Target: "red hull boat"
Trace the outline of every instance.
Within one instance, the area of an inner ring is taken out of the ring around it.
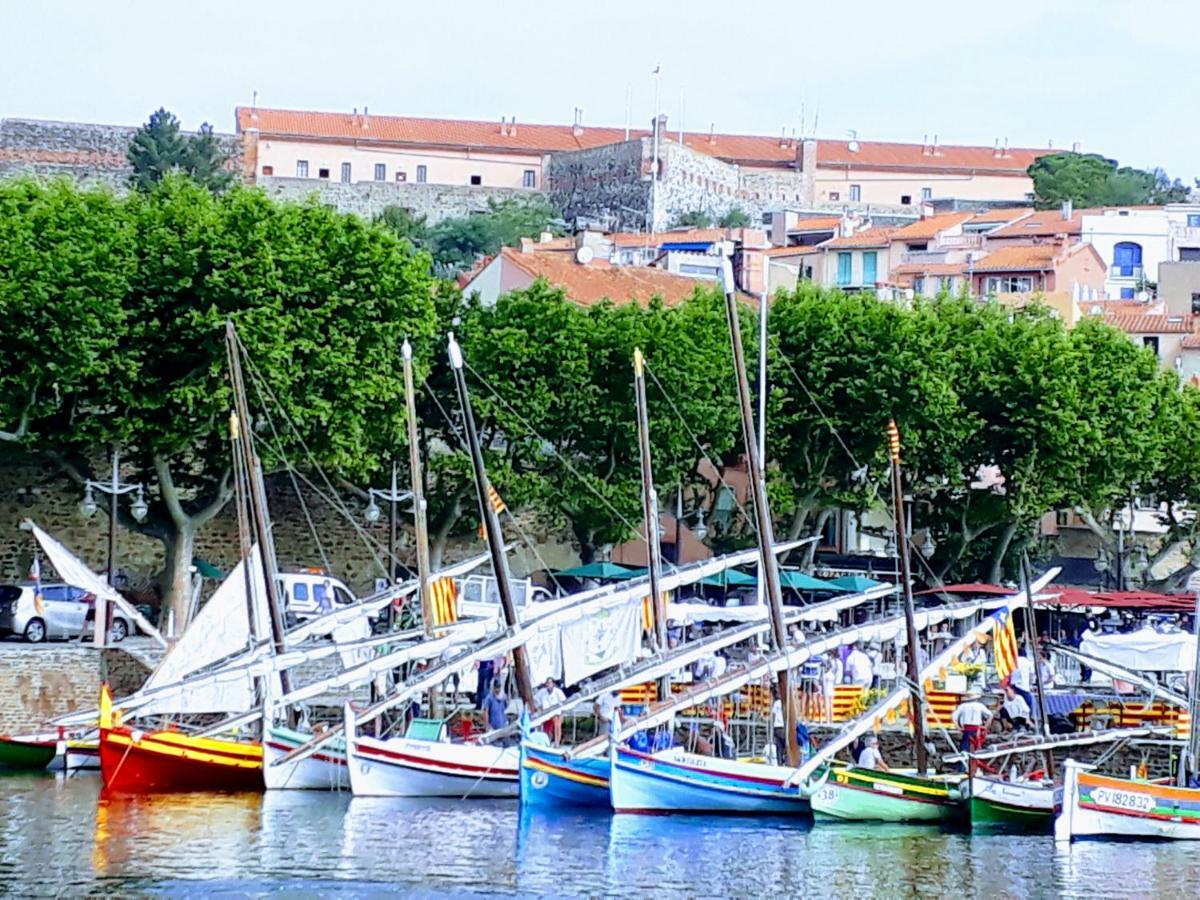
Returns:
[[[141,732],[124,727],[101,729],[100,740],[100,762],[104,787],[112,792],[131,793],[205,791],[262,791],[264,787],[262,772],[262,746],[257,743],[245,743],[193,736],[171,731]]]

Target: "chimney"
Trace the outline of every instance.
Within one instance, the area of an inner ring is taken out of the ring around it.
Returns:
[[[1073,204],[1072,200],[1068,199],[1062,202],[1061,209],[1061,215],[1064,220],[1070,220],[1073,215]]]
[[[500,126],[500,136],[507,136],[508,133],[507,118],[506,116],[502,116]]]
[[[369,111],[368,107],[364,105],[362,120],[362,127],[364,130],[368,128],[369,123],[368,119],[369,115]]]
[[[708,139],[708,142],[710,145],[715,144],[715,122],[710,124],[710,131]]]
[[[509,136],[515,136],[517,133],[517,125],[515,115],[510,119],[509,132]]]
[[[809,138],[799,142],[796,149],[796,162],[797,168],[800,172],[815,173],[817,152],[817,144],[816,140]]]
[[[995,141],[993,153],[994,158],[1000,158],[1002,152],[1000,146],[1000,139],[996,137]]]
[[[858,152],[860,148],[858,143],[856,130],[849,130],[850,138],[847,145],[849,151],[854,153]]]
[[[943,155],[938,148],[938,135],[935,133],[933,137],[932,150],[932,156],[938,156]]]
[[[1081,153],[1081,146],[1080,142],[1073,142],[1071,152],[1074,153]]]
[[[583,128],[581,122],[582,109],[578,107],[574,107],[574,118],[572,130],[572,134],[577,137],[583,134]]]
[[[931,150],[930,148],[928,139],[929,137],[928,133],[923,135],[923,155],[927,156],[931,154]]]
[[[1005,136],[1002,153],[1002,158],[1009,158],[1008,140]]]
[[[781,128],[781,134],[779,144],[780,148],[787,148],[786,131],[786,126]]]

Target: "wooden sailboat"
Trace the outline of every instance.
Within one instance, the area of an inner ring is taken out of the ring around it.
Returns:
[[[56,739],[48,739],[37,736],[20,736],[0,735],[0,769],[19,770],[44,770],[56,757],[58,748]]]
[[[1070,759],[1065,762],[1062,808],[1055,821],[1055,840],[1067,842],[1083,838],[1122,839],[1200,840],[1200,721],[1200,601],[1198,593],[1192,633],[1197,645],[1188,700],[1189,722],[1188,742],[1180,756],[1175,783],[1102,775]]]
[[[828,772],[823,784],[811,793],[814,817],[846,821],[923,822],[953,822],[965,816],[963,797],[958,788],[963,776],[930,777],[927,767],[922,704],[921,677],[917,660],[918,640],[909,567],[909,549],[904,511],[900,467],[900,437],[895,422],[891,421],[888,428],[894,512],[907,637],[906,658],[910,685],[909,710],[917,769],[911,773],[896,771],[885,772],[853,766],[836,766]]]

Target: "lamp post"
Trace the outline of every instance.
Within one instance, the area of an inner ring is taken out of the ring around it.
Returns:
[[[1099,586],[1102,591],[1104,588],[1105,574],[1109,568],[1109,561],[1108,556],[1102,545],[1093,561],[1093,566],[1101,578]]]
[[[675,565],[678,569],[683,564],[682,531],[685,520],[683,504],[683,485],[680,481],[676,497],[675,524],[675,541],[674,545],[675,557]],[[704,520],[704,513],[703,508],[696,510],[696,525],[690,529],[698,541],[703,541],[707,535],[708,529]]]
[[[93,493],[97,491],[109,495],[108,582],[111,587],[116,588],[116,536],[118,520],[118,498],[122,495],[136,492],[130,511],[137,523],[144,521],[148,513],[148,506],[144,496],[144,489],[142,483],[121,483],[119,473],[120,459],[119,448],[115,443],[112,448],[110,481],[106,482],[86,480],[84,497],[80,505],[80,509],[85,518],[91,518],[99,508]],[[103,648],[106,644],[109,614],[107,599],[98,596],[95,602],[94,647]]]
[[[399,492],[397,485],[397,463],[393,459],[390,489],[368,488],[368,504],[364,511],[364,517],[368,523],[374,524],[380,519],[382,512],[375,498],[390,503],[390,517],[387,578],[390,584],[394,585],[398,583],[397,568],[398,564],[397,549],[398,525],[398,504],[412,499],[412,491]]]

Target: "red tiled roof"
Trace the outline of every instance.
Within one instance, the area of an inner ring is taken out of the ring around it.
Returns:
[[[805,255],[823,251],[825,244],[818,244],[799,246],[794,246],[772,247],[762,251],[767,257],[788,257]]]
[[[1200,333],[1193,333],[1184,337],[1181,341],[1181,347],[1185,349],[1200,349]]]
[[[970,224],[984,224],[1007,223],[1027,215],[1033,212],[1033,208],[999,208],[977,213],[970,219]]]
[[[932,263],[928,264],[910,263],[899,265],[891,270],[891,274],[895,276],[914,275],[932,275],[936,276],[964,274],[967,270],[967,263]]]
[[[1050,236],[1059,234],[1080,235],[1082,228],[1081,218],[1084,211],[1078,210],[1074,211],[1070,219],[1064,219],[1060,210],[1046,210],[1033,213],[987,234],[989,238]]]
[[[1191,316],[1176,316],[1145,314],[1119,314],[1104,316],[1106,323],[1130,334],[1189,334],[1195,331],[1196,320]]]
[[[707,228],[703,229],[688,229],[651,233],[614,233],[608,236],[617,247],[632,247],[643,246],[656,247],[666,243],[697,243],[722,241],[728,239],[728,230],[721,228]]]
[[[839,225],[841,217],[836,215],[800,219],[787,228],[788,233],[797,233],[805,231],[819,231],[831,229],[836,230]]]
[[[934,237],[941,232],[958,225],[972,218],[972,213],[966,212],[935,215],[921,219],[908,225],[904,226],[893,232],[892,239],[901,241],[930,239]]]
[[[1047,245],[998,247],[974,263],[972,267],[976,272],[993,271],[1043,271],[1053,269],[1056,259],[1063,253],[1063,248],[1055,244]]]
[[[1078,305],[1081,312],[1085,315],[1108,315],[1123,314],[1128,315],[1161,314],[1164,304],[1125,299],[1098,299],[1096,300],[1081,300]]]
[[[863,247],[883,247],[889,244],[896,229],[887,227],[872,227],[848,236],[836,237],[829,241],[824,242],[821,247],[827,249],[833,249]]]
[[[499,121],[463,120],[239,107],[235,111],[238,133],[257,128],[261,135],[290,136],[329,140],[378,141],[407,144],[498,149],[532,153],[585,149],[625,141],[625,128],[583,126],[577,135],[572,126],[517,123],[513,133],[502,135]],[[1012,149],[1005,158],[996,158],[992,148],[977,146],[939,146],[937,156],[926,152],[921,144],[859,141],[859,151],[850,151],[848,141],[817,141],[817,162],[819,166],[942,171],[972,171],[1024,176],[1029,165],[1047,150]],[[684,144],[693,150],[716,158],[768,165],[795,165],[798,148],[795,142],[767,136],[724,134],[685,133]],[[648,129],[631,129],[630,138],[650,136]]]
[[[670,305],[691,297],[696,288],[716,283],[673,274],[657,269],[637,266],[581,265],[565,254],[555,253],[523,253],[510,247],[501,250],[502,258],[534,278],[542,278],[550,285],[563,288],[568,298],[582,305],[590,305],[608,299],[616,303],[635,301],[644,305],[657,295]]]

